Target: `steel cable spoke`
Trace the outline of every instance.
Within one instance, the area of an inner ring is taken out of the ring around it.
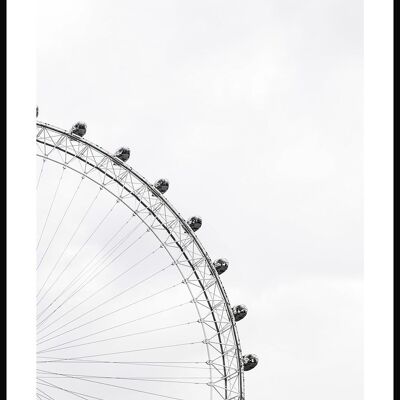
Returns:
[[[52,275],[56,268],[58,264],[67,250],[72,241],[82,225],[85,219],[89,213],[97,199],[101,191],[101,189],[99,189],[99,190],[92,201],[91,201],[84,214],[70,238],[67,243],[57,260],[56,262],[53,266],[45,281],[37,294],[37,298],[38,297]],[[36,304],[39,304],[41,300],[38,300],[40,301]]]
[[[108,267],[110,266],[122,255],[130,248],[138,242],[148,231],[147,230],[125,249],[115,257],[103,268],[99,272],[98,270],[103,264],[103,263],[90,272],[89,276],[87,276],[84,282],[80,284],[80,286],[66,299],[50,314],[45,318],[38,323],[38,326],[42,325],[46,320],[64,305],[72,298],[82,289],[94,279],[102,272]],[[141,225],[139,224],[136,228],[137,228]]]
[[[39,246],[41,241],[46,227],[48,222],[49,217],[53,208],[53,206],[55,202],[62,179],[65,171],[65,167],[63,167],[62,172],[60,177],[55,191],[53,197],[48,211],[46,216],[45,221],[40,234],[36,249],[38,249]]]
[[[51,375],[49,376],[44,376],[47,378],[53,377],[51,378],[81,378],[100,379],[117,380],[138,381],[151,382],[168,383],[191,384],[197,385],[202,384],[202,385],[210,383],[208,382],[184,381],[186,379],[188,380],[199,379],[203,380],[209,378],[202,376],[195,376],[183,377],[185,376],[173,377],[168,376],[166,377],[125,377],[107,376],[93,375],[75,374],[55,373],[51,371],[41,370],[37,370],[42,374],[46,374]]]
[[[49,318],[53,315],[71,299],[78,293],[87,285],[92,281],[102,272],[108,267],[112,265],[116,260],[116,259],[124,253],[124,252],[129,249],[126,249],[122,252],[116,257],[100,271],[96,271],[95,275],[90,276],[90,274],[83,283],[81,283],[79,287],[73,292],[60,304],[49,314],[43,319],[39,321],[37,326],[39,327]],[[136,241],[129,246],[130,247],[135,244],[143,237],[146,232],[144,232]],[[45,309],[49,308],[51,304],[53,304],[55,300],[53,300],[53,302]],[[39,316],[43,315],[43,313]]]
[[[135,301],[125,306],[119,308],[111,312],[105,314],[90,321],[84,323],[78,326],[47,339],[44,339],[48,336],[56,332],[55,330],[46,335],[39,339],[38,344],[39,345],[50,340],[52,340],[67,333],[69,333],[84,326],[86,326],[101,319],[114,314],[117,312],[124,310],[130,307],[138,304],[174,288],[183,282],[180,282],[176,284],[168,287],[168,288],[160,290],[150,295]],[[174,309],[186,304],[190,304],[191,301],[182,303],[176,306],[169,307],[165,309],[148,314],[146,317],[149,317],[160,314],[160,313]],[[143,317],[138,319],[132,320],[125,323],[119,324],[116,327],[119,327],[127,324],[133,322],[143,319]],[[105,330],[113,329],[115,327],[111,327]],[[92,335],[88,335],[87,337]]]
[[[38,269],[39,267],[43,261],[47,253],[63,222],[65,217],[69,210],[80,188],[83,181],[83,177],[82,177],[71,199],[68,204],[66,209],[63,214],[61,219],[58,224],[48,244],[44,253],[38,265]]]
[[[179,324],[171,325],[165,327],[150,329],[146,330],[123,335],[116,336],[104,339],[84,343],[70,346],[62,347],[64,344],[62,344],[55,346],[39,351],[38,354],[41,354],[53,351],[58,351],[78,347],[85,346],[93,344],[101,343],[113,340],[121,339],[125,339],[129,337],[157,332],[162,331],[173,328],[187,326],[193,324],[198,323],[198,321],[190,321],[192,322],[187,322]],[[77,340],[81,340],[79,337]]]
[[[100,264],[95,270],[91,272],[93,274],[88,276],[84,282],[80,284],[80,286],[65,300],[47,317],[38,324],[38,326],[39,326],[49,317],[53,314],[64,305],[66,304],[66,302],[76,295],[78,293],[87,285],[95,279],[101,273],[107,268],[109,267],[121,256],[130,248],[138,242],[148,231],[146,231],[141,235],[130,245],[115,257],[99,271],[98,268],[99,268],[104,264]]]
[[[42,159],[42,164],[38,179],[37,181],[36,190],[40,187],[39,186],[43,172],[44,169],[45,159]]]
[[[70,322],[73,322],[82,317],[106,304],[120,296],[135,288],[141,284],[148,281],[149,280],[155,276],[163,272],[168,268],[174,264],[169,264],[151,275],[148,277],[131,286],[117,294],[99,304],[98,305],[83,313]],[[92,297],[97,294],[104,288],[113,282],[109,282],[109,283],[95,292],[90,296]],[[125,272],[119,275],[115,280],[122,276]],[[176,287],[180,282],[176,284],[171,287]],[[80,305],[80,304],[74,307],[73,309],[74,309]],[[85,301],[89,299],[88,297]],[[168,289],[171,288],[170,286]]]
[[[78,379],[79,380],[98,384],[116,388],[121,389],[123,389],[135,392],[140,393],[151,395],[157,397],[174,400],[186,400],[182,398],[173,397],[160,394],[132,388],[118,385],[110,384],[111,383],[98,382],[91,380],[83,378],[79,378],[75,377],[74,379]]]
[[[45,399],[44,398],[48,400],[55,400],[55,399],[43,391],[41,389],[37,388],[37,391],[40,392],[42,396],[39,397],[41,398]]]
[[[42,298],[43,299],[52,288],[56,284],[58,280],[69,267],[70,266],[72,262],[83,249],[93,236],[95,234],[112,212],[117,204],[118,204],[118,200],[113,206],[107,213],[104,218],[100,221],[94,230],[86,240],[81,246],[72,258],[57,277],[55,281],[53,283],[47,290],[44,294]]]
[[[50,304],[46,306],[44,310],[42,310],[40,314],[39,312],[38,318],[40,318],[47,310],[49,308],[67,291],[75,284],[84,273],[89,266],[97,257],[108,245],[123,229],[130,221],[134,216],[133,214],[128,220],[124,222],[120,228],[115,232],[107,242],[95,255],[85,266],[74,278],[71,282],[69,282]]]
[[[64,358],[67,360],[75,360],[91,358],[106,356],[124,354],[140,352],[147,351],[172,348],[204,344],[204,341],[200,340],[199,341],[195,341],[164,345],[148,347],[131,349],[127,349],[123,351],[111,352],[107,353],[89,354],[87,355],[68,358]]]
[[[128,325],[132,323],[140,321],[144,319],[153,317],[154,316],[162,314],[162,313],[177,309],[185,305],[190,304],[190,302],[184,302],[186,303],[181,303],[177,305],[166,308],[159,311],[153,312],[144,316],[131,320],[112,326],[78,338],[68,341],[63,344],[67,344],[90,337],[94,336],[98,334],[102,333]],[[38,343],[38,345],[42,344],[57,337],[52,337],[52,338],[44,340]],[[144,299],[138,301],[134,304],[136,304],[148,298],[144,298]],[[161,291],[154,294],[156,295],[162,292]],[[98,320],[97,318],[93,323]],[[85,327],[88,323],[84,324]],[[57,335],[58,337],[62,335]],[[65,333],[69,333],[71,331]]]
[[[90,400],[87,398],[90,398],[98,400],[106,400],[104,399],[100,399],[100,398],[84,394],[77,392],[52,384],[41,378],[38,378],[39,383],[45,386],[46,386],[58,389],[69,393],[76,397],[86,400]]]
[[[80,306],[100,292],[102,290],[107,287],[111,284],[134,268],[136,267],[153,255],[161,248],[157,247],[156,249],[152,251],[144,257],[114,278],[109,282],[98,289],[86,298],[76,305],[71,308],[51,323],[38,331],[39,334],[62,318]],[[57,330],[80,318],[80,316],[57,328]]]

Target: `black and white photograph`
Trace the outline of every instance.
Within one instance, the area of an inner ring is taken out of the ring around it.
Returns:
[[[375,13],[367,0],[267,0],[241,1],[147,0],[38,0],[34,2],[8,0],[7,5],[11,21],[8,27],[7,179],[7,399],[35,398],[39,400],[270,400],[392,400],[392,268],[392,195],[392,72],[391,24],[382,22],[392,13],[390,2],[383,1]]]

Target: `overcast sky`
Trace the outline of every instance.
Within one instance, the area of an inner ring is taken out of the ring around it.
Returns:
[[[212,257],[224,256],[230,260],[230,270],[221,277],[232,303],[244,303],[250,308],[247,318],[240,322],[239,330],[243,351],[256,353],[260,358],[259,367],[246,374],[246,399],[303,400],[362,400],[362,50],[362,0],[167,1],[101,0],[40,1],[38,31],[38,103],[42,120],[67,129],[78,119],[88,123],[88,139],[110,151],[124,144],[132,149],[131,165],[152,181],[164,176],[170,180],[169,199],[184,216],[201,215],[204,224],[198,235]]]

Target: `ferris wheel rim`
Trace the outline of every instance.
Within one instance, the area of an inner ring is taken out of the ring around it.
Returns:
[[[198,238],[187,222],[165,197],[145,178],[135,170],[123,162],[101,147],[83,138],[72,134],[65,130],[46,123],[37,121],[36,125],[39,130],[36,141],[45,146],[50,146],[60,151],[67,153],[67,149],[63,147],[61,143],[55,144],[49,144],[39,138],[40,133],[44,130],[55,132],[68,140],[73,140],[99,153],[109,161],[121,168],[129,175],[140,181],[152,195],[156,197],[166,209],[168,209],[178,222],[179,228],[185,232],[204,258],[207,267],[214,280],[223,300],[230,327],[235,348],[237,363],[237,374],[238,396],[232,398],[240,400],[244,397],[244,380],[242,364],[242,354],[235,320],[233,315],[228,297],[218,274],[214,268],[210,257]],[[47,155],[37,154],[41,158],[58,163],[76,172],[86,176],[83,172],[73,168],[65,162],[63,163],[53,159]],[[186,253],[187,249],[180,247],[180,245],[170,232],[168,227],[159,219],[158,221],[174,240],[190,264],[190,261]],[[135,198],[153,214],[154,218],[159,218],[156,215],[160,210],[152,210],[150,206],[144,202],[143,198]],[[114,176],[114,181],[130,194],[136,196],[120,180],[119,176]],[[106,188],[108,192],[115,196],[118,199],[127,207],[133,211],[125,201],[115,193]],[[224,350],[220,342],[221,350],[221,358],[225,368],[225,357]],[[94,167],[103,173],[107,173],[98,165]],[[211,313],[215,321],[213,308],[209,302]],[[154,231],[154,230],[150,228],[152,232],[162,244],[161,240]],[[196,265],[191,264],[194,273],[196,274]],[[228,385],[226,381],[229,377],[225,374],[225,386]],[[203,286],[203,294],[207,296],[206,290]],[[78,159],[78,154],[69,154]],[[101,186],[101,184],[89,177],[92,181]],[[219,336],[218,324],[216,324],[216,330]],[[172,259],[175,258],[166,249]],[[205,337],[207,347],[209,346]],[[203,284],[199,278],[199,283]],[[186,281],[186,285],[190,288]]]

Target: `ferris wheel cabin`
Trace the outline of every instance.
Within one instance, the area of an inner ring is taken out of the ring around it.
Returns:
[[[154,185],[155,188],[162,194],[166,193],[169,188],[169,181],[166,179],[162,179],[164,178],[157,180]]]
[[[258,363],[258,358],[256,355],[252,354],[247,354],[242,357],[244,371],[248,371],[256,367]]]
[[[124,162],[126,162],[130,157],[130,149],[127,147],[121,147],[115,152],[114,157],[118,158],[119,159]]]
[[[82,137],[86,134],[87,127],[86,123],[82,122],[78,122],[74,124],[70,131],[70,133],[77,136]]]
[[[191,228],[193,232],[195,232],[200,229],[200,228],[202,225],[202,220],[201,218],[197,216],[192,216],[187,222],[190,227]]]
[[[244,305],[237,305],[232,308],[232,310],[234,317],[235,321],[237,322],[241,320],[247,316],[248,310],[246,306]]]
[[[218,275],[220,275],[225,272],[228,268],[229,266],[229,262],[227,259],[223,258],[219,258],[213,262],[213,265]]]

